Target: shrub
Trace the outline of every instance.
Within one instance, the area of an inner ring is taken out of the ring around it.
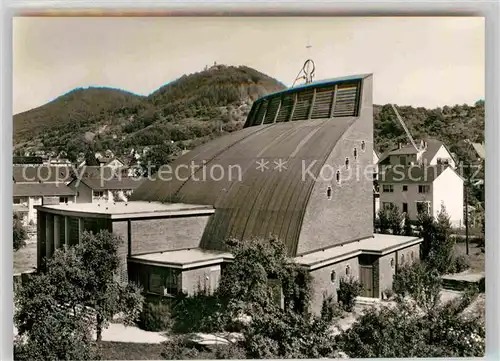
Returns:
[[[331,323],[336,318],[341,316],[341,310],[338,304],[334,299],[332,295],[326,297],[324,297],[321,310],[321,319],[327,323]]]
[[[386,299],[390,299],[394,296],[394,292],[393,289],[389,288],[385,290],[384,289],[383,293]]]
[[[145,302],[137,323],[138,327],[144,330],[149,331],[157,332],[170,330],[172,326],[172,319],[169,305],[160,301],[156,303],[150,302]]]
[[[355,299],[360,295],[363,288],[360,282],[352,277],[348,278],[341,278],[338,291],[337,290],[338,296],[338,300],[342,307],[345,311],[350,312],[353,310],[355,303]]]
[[[459,255],[453,259],[451,266],[450,264],[449,272],[452,273],[459,273],[464,271],[470,268],[470,263],[468,258],[464,255]]]
[[[175,336],[171,338],[167,341],[163,343],[164,348],[160,355],[167,360],[179,360],[198,359],[199,352],[194,342],[188,338],[188,336],[183,335],[181,336]]]

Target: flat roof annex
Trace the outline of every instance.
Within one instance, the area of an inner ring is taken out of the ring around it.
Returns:
[[[418,244],[422,242],[422,238],[416,237],[399,236],[386,234],[374,234],[373,237],[368,238],[346,244],[299,256],[294,258],[295,262],[311,270],[319,268],[343,261],[357,256],[361,254],[369,254],[381,256],[392,252]]]
[[[116,220],[122,219],[145,218],[177,217],[184,216],[212,215],[214,211],[213,206],[177,203],[168,203],[141,201],[134,201],[130,202],[119,202],[113,203],[109,202],[89,203],[77,203],[57,205],[34,206],[38,210],[45,211],[50,213],[69,216],[93,218],[106,218]]]

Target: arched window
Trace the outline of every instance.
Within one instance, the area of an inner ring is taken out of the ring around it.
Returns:
[[[404,264],[404,254],[401,254],[401,262],[399,263]]]
[[[336,272],[332,270],[331,273],[331,283],[335,283],[336,279]]]
[[[345,270],[346,276],[349,276],[351,272],[350,267],[351,266],[347,265]]]
[[[332,195],[332,190],[330,186],[328,186],[327,191],[327,198],[330,199],[331,199]]]
[[[411,251],[411,252],[410,256],[412,261],[414,260],[414,251]]]
[[[345,168],[348,169],[349,169],[349,158],[346,157],[345,162]]]
[[[364,151],[365,149],[365,145],[366,147],[365,142],[366,141],[362,141],[361,144],[361,150]]]
[[[395,265],[395,261],[393,257],[390,262],[391,269],[392,267],[393,269]]]
[[[353,154],[355,161],[357,158],[357,148],[354,148],[353,150]]]
[[[341,181],[340,176],[340,172],[341,171],[337,170],[336,175],[336,180],[339,185]]]

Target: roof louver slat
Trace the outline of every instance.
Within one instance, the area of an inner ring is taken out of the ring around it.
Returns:
[[[359,95],[358,96],[360,82],[351,83],[339,85],[337,90],[336,97],[336,101],[333,113],[333,116],[336,117],[355,116],[357,112],[357,107]]]
[[[267,100],[263,100],[261,103],[259,108],[257,112],[256,111],[256,116],[253,122],[254,125],[261,125],[264,119],[264,117],[266,113],[268,105],[268,101]]]
[[[310,107],[311,107],[314,94],[314,90],[306,90],[308,91],[299,92],[297,101],[294,113],[292,117],[292,121],[301,120],[305,120],[307,119]]]
[[[279,108],[280,101],[281,101],[280,97],[275,97],[270,100],[263,124],[268,124],[273,123]]]
[[[329,88],[317,89],[316,96],[311,117],[311,119],[329,118],[330,111],[333,99],[334,87],[327,87]]]
[[[276,122],[283,122],[288,121],[293,107],[294,99],[294,95],[290,94],[289,94],[282,96],[281,105],[276,120]]]

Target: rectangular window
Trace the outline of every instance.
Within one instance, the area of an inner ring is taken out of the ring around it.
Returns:
[[[153,273],[149,273],[148,289],[150,293],[161,294],[163,294],[163,282],[162,277],[160,274],[151,272]]]
[[[17,197],[16,196],[13,200],[13,204],[21,204],[21,199]]]
[[[400,164],[402,165],[406,165],[406,156],[400,156]]]
[[[430,186],[428,185],[419,185],[418,188],[418,193],[429,193],[430,191]]]
[[[394,188],[392,184],[384,184],[383,187],[383,192],[386,193],[392,193],[394,192]]]
[[[402,191],[405,192],[408,190],[408,186],[407,185],[403,185],[402,187]]]
[[[388,210],[392,209],[393,205],[393,203],[391,202],[383,202],[383,209]]]
[[[101,198],[104,197],[104,192],[102,191],[93,191],[93,196],[97,198]]]
[[[429,213],[430,211],[430,202],[424,201],[417,201],[416,204],[417,211],[419,214],[422,213]]]
[[[59,197],[59,203],[68,203],[68,197]]]
[[[402,212],[404,213],[408,213],[408,203],[403,203],[402,206]]]

